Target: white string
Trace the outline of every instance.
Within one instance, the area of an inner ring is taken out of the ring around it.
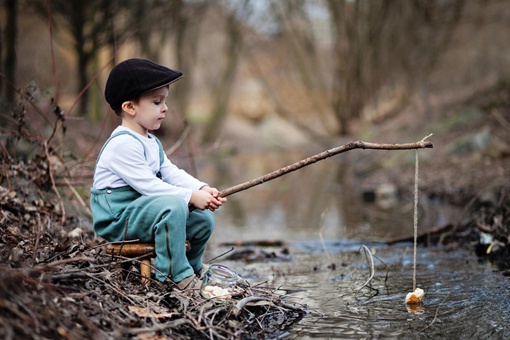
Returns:
[[[418,148],[415,151],[415,174],[414,197],[414,216],[413,220],[414,228],[414,234],[413,257],[413,293],[416,289],[416,267],[417,259],[416,261],[417,253],[417,249],[418,227],[418,199],[419,175]],[[420,141],[423,142],[428,138],[434,134],[429,134]]]
[[[418,226],[418,183],[419,177],[418,154],[418,150],[415,150],[415,174],[414,197],[414,235],[413,258],[413,291],[417,290],[416,289],[416,266],[417,248]]]

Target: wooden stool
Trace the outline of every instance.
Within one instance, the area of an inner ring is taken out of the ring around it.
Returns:
[[[116,256],[121,256],[131,258],[135,258],[140,257],[140,263],[141,283],[145,284],[148,286],[150,285],[151,263],[151,258],[155,257],[155,247],[154,243],[122,243],[120,244],[110,244],[107,248],[107,253]]]
[[[155,258],[155,247],[154,243],[112,243],[107,246],[106,250],[108,254],[115,256],[121,256],[131,258],[140,258],[140,263],[141,283],[150,286],[151,264],[151,258]],[[188,239],[185,243],[187,254],[191,249],[191,245]]]

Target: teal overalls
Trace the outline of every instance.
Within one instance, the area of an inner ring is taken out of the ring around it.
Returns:
[[[214,214],[208,210],[203,211],[196,209],[190,212],[188,205],[181,197],[170,195],[144,196],[128,186],[117,188],[95,189],[91,188],[90,204],[93,218],[93,225],[97,234],[109,242],[137,239],[141,242],[155,242],[155,248],[156,256],[154,262],[156,278],[160,281],[165,281],[170,274],[173,282],[178,282],[187,277],[199,272],[202,268],[202,257],[207,242],[213,232],[214,224]],[[106,145],[111,139],[122,134],[129,134],[143,144],[138,137],[127,131],[120,131],[112,136],[107,140],[98,156],[98,160]],[[156,139],[160,147],[160,166],[164,160],[164,152],[160,142],[154,135],[150,136]],[[190,240],[191,250],[186,254],[185,239]]]

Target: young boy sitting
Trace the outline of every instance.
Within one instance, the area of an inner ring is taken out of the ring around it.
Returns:
[[[182,73],[143,59],[129,59],[114,66],[108,78],[105,90],[106,101],[121,119],[121,125],[116,128],[101,150],[96,164],[90,202],[93,216],[93,225],[96,233],[107,241],[138,240],[142,242],[154,242],[156,255],[154,263],[156,279],[163,282],[170,277],[180,290],[196,288],[204,271],[202,257],[207,242],[214,228],[214,213],[227,199],[218,196],[218,190],[210,187],[171,163],[165,154],[159,140],[148,131],[159,129],[168,109],[166,102],[170,84],[182,78]],[[191,243],[191,250],[186,254],[185,240]]]

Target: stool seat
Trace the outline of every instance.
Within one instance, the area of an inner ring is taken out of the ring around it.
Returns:
[[[121,242],[123,243],[113,243],[109,244],[106,248],[106,252],[111,255],[116,256],[121,256],[131,258],[140,258],[140,265],[141,283],[145,284],[150,287],[151,263],[151,258],[155,257],[155,243],[130,242],[132,243]],[[185,243],[187,254],[191,249],[191,245],[188,239]]]
[[[106,249],[107,253],[116,256],[122,256],[132,258],[140,257],[140,265],[141,283],[150,286],[151,262],[151,258],[155,256],[155,247],[154,243],[118,243],[108,245]]]
[[[112,255],[116,255],[128,257],[137,257],[147,255],[155,256],[155,243],[112,243],[107,248],[107,252]]]

